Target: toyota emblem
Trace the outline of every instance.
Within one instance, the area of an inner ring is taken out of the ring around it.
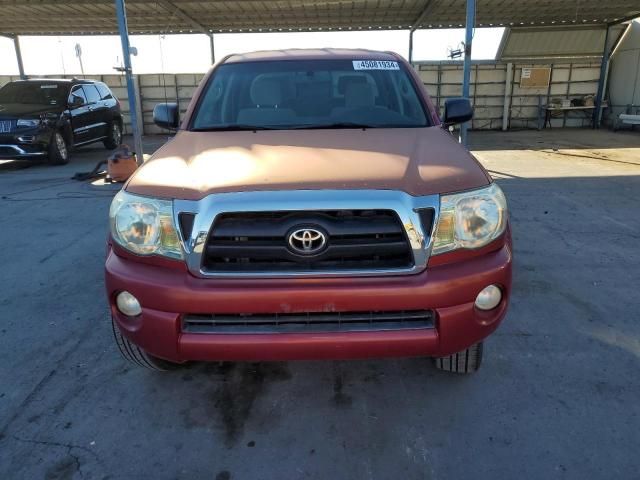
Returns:
[[[290,247],[294,253],[301,255],[313,255],[317,254],[323,250],[327,242],[327,238],[325,234],[319,230],[312,228],[301,228],[295,230],[288,235],[288,242]]]

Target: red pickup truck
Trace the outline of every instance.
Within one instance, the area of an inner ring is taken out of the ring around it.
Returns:
[[[198,88],[182,120],[175,104],[157,104],[153,120],[162,127],[178,129],[177,134],[145,163],[114,198],[110,211],[111,231],[106,262],[106,286],[116,341],[124,357],[146,367],[161,370],[189,361],[251,361],[422,356],[435,358],[437,368],[465,374],[479,369],[484,339],[494,331],[505,316],[511,288],[512,246],[505,195],[475,158],[452,136],[447,127],[470,120],[474,111],[467,99],[448,99],[441,119],[413,68],[395,53],[329,49],[259,52],[226,57],[211,69]]]

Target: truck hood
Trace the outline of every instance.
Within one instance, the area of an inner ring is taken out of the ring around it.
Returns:
[[[371,189],[398,190],[416,196],[452,192],[481,187],[490,183],[490,177],[475,159],[447,132],[439,127],[422,128],[315,130],[270,130],[223,132],[197,132],[181,131],[138,170],[125,187],[128,192],[157,197],[197,200],[214,193],[268,190]]]

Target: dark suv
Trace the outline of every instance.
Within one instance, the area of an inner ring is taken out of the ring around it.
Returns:
[[[102,141],[107,149],[114,149],[120,144],[122,135],[122,119],[119,102],[104,83],[90,80],[69,79],[32,79],[11,82],[0,88],[0,158],[20,159],[27,158],[47,158],[49,163],[58,165],[67,163],[69,159],[69,152],[71,148],[95,142]]]

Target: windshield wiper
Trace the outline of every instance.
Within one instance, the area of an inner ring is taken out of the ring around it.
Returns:
[[[190,130],[198,132],[221,131],[248,131],[267,130],[271,130],[278,129],[277,127],[263,126],[252,125],[242,124],[229,124],[225,125],[206,127],[193,128]]]
[[[333,122],[335,123],[321,124],[317,124],[299,125],[289,126],[288,129],[358,129],[379,128],[379,126],[377,125],[366,124],[354,122]]]
[[[221,131],[246,131],[269,130],[289,130],[322,129],[360,129],[385,128],[402,128],[415,127],[412,125],[398,125],[392,124],[386,125],[380,124],[376,125],[354,122],[333,122],[335,123],[319,124],[285,125],[263,125],[231,124],[207,127],[192,128],[191,130],[198,132]]]

